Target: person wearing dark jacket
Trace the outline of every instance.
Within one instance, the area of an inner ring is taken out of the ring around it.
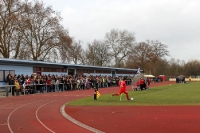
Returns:
[[[11,88],[12,96],[14,96],[15,90],[14,84],[15,86],[14,81],[14,77],[10,77],[12,78],[9,80],[9,85],[11,85]]]

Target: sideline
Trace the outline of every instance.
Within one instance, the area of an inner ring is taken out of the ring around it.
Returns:
[[[104,132],[99,130],[91,127],[80,122],[76,120],[70,116],[65,112],[65,105],[68,103],[64,104],[63,104],[60,109],[61,114],[67,119],[73,123],[77,125],[86,129],[95,133],[106,133]]]

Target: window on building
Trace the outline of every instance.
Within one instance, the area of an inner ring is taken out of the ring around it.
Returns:
[[[66,68],[61,68],[47,67],[34,67],[34,71],[35,73],[39,71],[40,72],[66,72],[67,71]]]
[[[10,74],[10,71],[6,71],[8,70],[4,71],[5,78],[6,77],[7,77],[8,74]]]
[[[64,68],[62,68],[62,72],[66,72],[66,69]]]
[[[4,81],[4,71],[0,70],[0,81]]]
[[[15,75],[15,71],[13,70],[0,70],[0,82],[5,82],[7,78],[7,75],[10,74],[14,76]]]
[[[15,76],[13,75],[15,75],[15,71],[11,70],[12,71],[9,71],[11,75]],[[5,76],[7,76],[6,74]]]

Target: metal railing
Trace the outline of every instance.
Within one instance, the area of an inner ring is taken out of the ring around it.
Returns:
[[[23,85],[19,85],[20,87],[20,89],[16,89],[16,85],[1,85],[0,88],[0,96],[5,96],[7,97],[11,95],[12,96],[23,95],[34,94],[41,93],[56,92],[60,92],[65,90],[65,84],[61,83],[59,84],[53,84],[49,85],[45,84],[33,84]]]
[[[10,96],[26,95],[31,94],[43,93],[56,92],[60,92],[74,90],[85,90],[94,88],[94,85],[90,85],[92,84],[89,82],[87,83],[83,83],[84,87],[82,88],[80,85],[78,88],[77,84],[70,83],[50,84],[51,85],[43,84],[30,84],[23,86],[25,85],[20,85],[19,84],[20,88],[19,90],[16,89],[16,85],[1,85],[0,88],[0,97],[3,96],[9,97]],[[110,83],[107,82],[106,84],[99,84],[98,88],[106,88],[118,86],[117,82],[115,83],[111,83],[112,81]],[[131,85],[131,81],[127,81],[127,85]],[[107,84],[111,84],[109,85]]]

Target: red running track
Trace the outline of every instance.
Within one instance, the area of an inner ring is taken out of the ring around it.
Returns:
[[[71,133],[80,133],[78,132],[87,133],[91,133],[91,131],[89,131],[81,127],[74,124],[65,118],[60,112],[60,107],[64,104],[75,99],[76,99],[88,96],[94,92],[91,90],[85,90],[83,91],[78,91],[64,92],[56,93],[40,94],[23,96],[13,97],[1,98],[0,101],[0,132],[3,133],[13,133],[11,132],[18,133],[51,133],[49,132],[64,133],[68,132]]]
[[[152,106],[146,106],[138,107],[134,106],[130,107],[103,107],[99,106],[95,107],[86,107],[83,106],[79,107],[68,107],[64,110],[73,118],[83,123],[100,131],[108,133],[133,133],[131,132],[140,133],[198,133],[200,130],[200,106],[185,106],[181,107],[177,106],[158,106],[160,107]],[[64,117],[63,116],[60,111],[61,106],[66,103],[73,100],[88,96],[93,96],[93,90],[83,90],[79,91],[72,91],[57,93],[40,94],[24,96],[14,97],[0,98],[0,132],[3,133],[52,133],[67,133],[65,132],[74,133],[90,133],[92,132],[73,123]],[[117,92],[118,88],[108,88],[100,89],[101,94]],[[155,83],[150,86],[173,84],[168,82],[161,83]],[[129,91],[132,88],[128,87]]]

